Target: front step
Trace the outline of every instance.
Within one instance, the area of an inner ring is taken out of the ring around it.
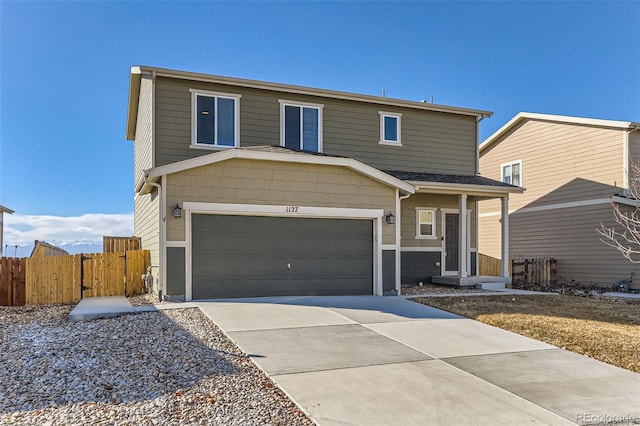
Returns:
[[[501,290],[506,289],[506,283],[502,282],[484,282],[480,284],[481,288],[487,290]]]
[[[498,287],[504,289],[506,285],[511,283],[511,279],[507,277],[476,276],[463,277],[452,276],[434,276],[432,279],[432,283],[465,288],[479,288],[477,287],[486,288],[481,285],[486,284],[495,285],[502,284],[502,287]]]

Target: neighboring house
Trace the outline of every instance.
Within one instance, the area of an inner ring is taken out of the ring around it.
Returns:
[[[434,281],[443,276],[459,277],[463,284],[476,270],[477,200],[506,197],[523,189],[478,176],[478,125],[491,112],[295,86],[139,66],[131,69],[126,139],[134,141],[134,227],[144,249],[151,250],[155,290],[166,296],[183,297],[187,300],[224,297],[290,295],[394,294],[402,284]]]
[[[30,257],[33,258],[47,257],[56,256],[65,256],[70,254],[68,252],[58,247],[52,245],[43,241],[35,240],[34,247],[31,253]]]
[[[604,244],[595,229],[602,223],[611,226],[613,213],[609,197],[632,208],[639,205],[638,201],[627,198],[629,181],[629,158],[640,159],[640,123],[529,113],[521,112],[480,144],[480,168],[482,176],[525,187],[527,192],[513,195],[509,201],[509,239],[510,255],[521,254],[528,258],[549,256],[556,258],[559,277],[587,284],[595,283],[606,286],[640,272],[640,267],[628,261],[616,250]],[[479,249],[480,253],[500,258],[500,205],[494,201],[480,202]]]
[[[0,257],[4,256],[3,255],[4,244],[3,239],[3,217],[4,213],[12,214],[15,212],[14,211],[1,205],[0,206]]]

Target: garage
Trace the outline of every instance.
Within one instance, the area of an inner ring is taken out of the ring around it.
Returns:
[[[373,221],[361,219],[340,219],[205,214],[192,214],[191,222],[192,299],[301,295],[373,295],[373,256],[374,250]]]

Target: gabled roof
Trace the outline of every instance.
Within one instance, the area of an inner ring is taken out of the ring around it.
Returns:
[[[490,117],[493,113],[489,111],[448,106],[416,101],[411,101],[391,98],[300,86],[221,76],[145,66],[131,66],[129,97],[126,132],[126,140],[133,140],[135,136],[135,130],[137,118],[140,84],[142,74],[148,74],[158,77],[165,77],[235,86],[239,87],[254,88],[278,92],[300,94],[320,97],[355,101],[385,105],[433,111],[480,117]]]
[[[578,117],[525,112],[520,112],[499,129],[482,142],[479,149],[481,153],[498,140],[503,135],[511,129],[522,122],[529,120],[535,120],[560,123],[592,126],[618,129],[623,130],[635,130],[640,129],[640,123],[634,122],[598,119]]]
[[[13,214],[14,212],[14,211],[8,208],[1,205],[0,206],[0,213],[4,213]]]
[[[377,181],[399,189],[403,193],[411,194],[415,193],[415,186],[354,159],[350,158],[299,150],[295,150],[278,146],[257,146],[253,147],[233,148],[153,168],[145,171],[145,176],[140,177],[135,188],[135,192],[146,193],[150,191],[151,187],[145,179],[152,182],[157,182],[162,176],[175,173],[236,158],[243,159],[274,161],[309,164],[328,165],[345,167],[360,173]]]
[[[63,249],[48,243],[44,241],[35,240],[34,247],[31,253],[30,257],[34,257],[34,256],[40,248],[44,248],[45,252],[41,255],[42,257],[53,256],[70,255],[67,251]]]

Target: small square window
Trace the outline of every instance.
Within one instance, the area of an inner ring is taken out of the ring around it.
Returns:
[[[522,159],[517,161],[503,164],[501,167],[502,182],[513,185],[518,186],[522,186]]]
[[[417,226],[416,238],[436,238],[435,227],[435,220],[436,214],[435,209],[425,209],[417,208],[417,218],[416,222]]]
[[[380,112],[380,139],[379,143],[384,144],[401,145],[401,114]]]

